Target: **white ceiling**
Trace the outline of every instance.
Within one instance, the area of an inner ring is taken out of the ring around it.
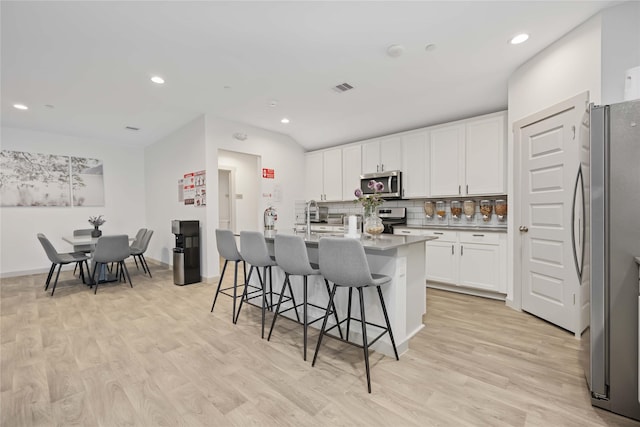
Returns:
[[[515,69],[545,47],[605,7],[619,2],[604,1],[434,2],[143,2],[1,2],[2,125],[88,137],[112,143],[144,146],[154,142],[203,113],[287,134],[310,150],[505,109],[507,105],[507,80]],[[532,36],[524,45],[512,46],[506,40],[523,30]],[[403,56],[391,58],[385,52],[392,43],[404,46]],[[346,82],[356,89],[338,94],[331,87]],[[165,78],[166,84],[159,87],[148,80],[155,73]],[[29,105],[28,111],[14,110],[14,102]],[[292,121],[287,126],[279,122],[285,115]],[[427,52],[425,45],[435,43],[437,49]],[[141,128],[138,132],[125,130],[125,125]],[[275,108],[268,105],[273,99],[279,103]]]

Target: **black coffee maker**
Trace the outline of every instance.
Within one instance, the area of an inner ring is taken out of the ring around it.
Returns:
[[[174,284],[179,285],[184,285],[201,282],[200,265],[199,224],[198,220],[172,220],[172,233],[175,234],[175,247],[173,250],[173,266]]]

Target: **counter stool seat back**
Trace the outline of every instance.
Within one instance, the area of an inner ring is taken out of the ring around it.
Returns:
[[[315,365],[322,340],[325,335],[335,338],[338,338],[327,333],[334,327],[326,329],[326,325],[329,314],[329,308],[333,302],[337,287],[345,287],[349,289],[347,312],[347,318],[338,323],[347,322],[346,339],[341,341],[363,348],[367,380],[368,393],[371,393],[371,387],[368,351],[369,347],[388,332],[396,358],[399,359],[381,288],[381,286],[391,282],[391,278],[385,275],[371,274],[364,248],[359,240],[344,238],[327,238],[319,239],[319,262],[321,274],[328,280],[334,283],[330,296],[330,300],[327,309],[316,348],[312,365]],[[367,287],[375,287],[379,296],[380,304],[385,321],[385,325],[377,325],[366,321],[363,289]],[[362,345],[349,341],[349,331],[351,319],[360,322],[362,329]],[[352,317],[351,308],[352,292],[354,288],[358,291],[360,307],[360,319]],[[381,330],[380,334],[370,341],[367,336],[367,325]]]
[[[219,255],[225,260],[217,288],[211,308],[211,312],[213,312],[219,294],[221,293],[233,298],[232,322],[235,324],[237,320],[236,315],[236,300],[244,294],[237,294],[238,281],[237,279],[238,273],[238,264],[242,261],[243,269],[244,281],[242,285],[246,286],[247,282],[246,277],[246,264],[237,247],[235,236],[231,230],[223,229],[215,229],[217,248]],[[232,287],[221,288],[226,270],[227,266],[229,262],[233,262],[235,267],[234,272],[234,282]],[[228,292],[232,289],[233,293]]]

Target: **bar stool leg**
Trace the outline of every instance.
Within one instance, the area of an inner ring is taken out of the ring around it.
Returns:
[[[239,317],[242,306],[244,301],[247,297],[247,295],[248,285],[252,274],[255,267],[251,266],[250,268],[248,277],[245,277],[245,287],[243,291],[238,309],[235,319],[233,323],[236,324]],[[246,269],[246,265],[245,263],[245,267]],[[245,273],[246,275],[246,271],[245,269]]]
[[[350,326],[351,314],[352,292],[353,288],[350,287],[349,290],[348,300],[347,317],[347,321],[346,338],[347,342],[349,339]]]
[[[233,293],[232,322],[235,317],[237,293],[237,285],[238,267],[239,261],[235,261],[234,270],[234,276]]]
[[[225,260],[217,288],[212,305],[211,310],[212,313],[213,311],[220,291],[226,269],[227,268],[228,260],[225,259]],[[235,313],[235,305],[234,307],[234,315]]]
[[[304,329],[303,333],[304,337],[304,347],[303,360],[306,361],[307,359],[307,329],[308,325],[307,308],[308,284],[308,278],[305,274],[303,277],[303,313]],[[296,311],[297,314],[297,308]]]
[[[275,323],[278,316],[282,300],[286,286],[286,285],[289,280],[289,274],[285,272],[285,278],[283,282],[282,289],[278,299],[276,310],[273,317],[270,329],[267,340],[270,341],[270,340]]]
[[[263,275],[265,279],[265,282],[260,275],[259,268],[256,268],[261,286],[262,290],[262,309],[261,330],[261,338],[264,339],[264,331],[266,311],[266,302],[267,304],[266,295],[266,273],[267,267],[263,267]]]
[[[397,361],[399,358],[396,347],[395,342],[392,331],[387,312],[382,293],[381,288],[380,286],[377,286],[378,294],[380,299],[382,310],[384,315],[388,333],[389,333],[390,339],[392,343],[394,352]]]
[[[334,302],[332,305],[333,312],[335,321],[338,328],[339,334],[341,339],[344,339],[339,320],[337,313],[337,310]],[[331,292],[327,279],[324,279],[328,296]]]
[[[365,362],[367,381],[368,392],[371,393],[370,372],[369,360],[368,347],[368,343],[366,331],[366,324],[364,304],[364,299],[363,294],[362,287],[358,287],[359,298],[360,304],[361,320],[363,340],[363,347]]]
[[[334,300],[334,296],[336,291],[337,285],[334,285],[330,294],[329,302],[327,306],[327,310],[326,311],[318,340],[315,351],[314,356],[312,363],[312,367],[314,366],[316,361],[319,350],[325,331],[327,322],[330,312],[330,308],[332,305]]]

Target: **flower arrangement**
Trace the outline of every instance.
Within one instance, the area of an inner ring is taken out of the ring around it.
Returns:
[[[373,180],[370,180],[367,186],[375,192],[369,195],[365,196],[360,188],[357,188],[354,193],[357,198],[353,203],[360,203],[364,208],[365,212],[365,216],[371,215],[375,212],[375,208],[381,205],[384,201],[379,193],[384,190],[384,183]]]
[[[90,216],[88,222],[94,226],[94,227],[98,227],[105,223],[106,221],[107,220],[103,219],[102,215],[98,215],[100,216]]]

